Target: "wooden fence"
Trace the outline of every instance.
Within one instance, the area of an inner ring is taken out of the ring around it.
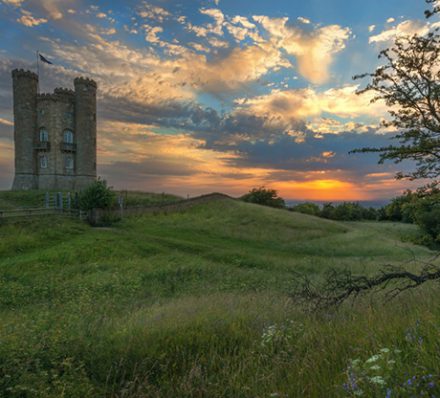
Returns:
[[[124,208],[121,201],[120,208],[107,210],[99,209],[94,209],[86,213],[72,207],[73,199],[70,195],[64,196],[62,194],[46,195],[44,207],[38,208],[20,208],[8,210],[0,210],[0,220],[22,219],[26,217],[36,217],[58,215],[77,217],[81,219],[86,219],[93,225],[99,225],[105,220],[112,220],[152,213],[175,212],[182,211],[195,205],[215,200],[234,199],[226,195],[219,193],[213,193],[171,203],[167,203],[144,207],[132,207]]]

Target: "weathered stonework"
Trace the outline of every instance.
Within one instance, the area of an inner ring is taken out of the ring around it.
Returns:
[[[57,87],[52,94],[38,94],[38,76],[32,72],[21,70],[12,70],[14,106],[15,175],[12,190],[40,189],[55,190],[79,190],[87,186],[96,179],[96,95],[97,85],[93,80],[77,77],[74,81],[75,91]]]

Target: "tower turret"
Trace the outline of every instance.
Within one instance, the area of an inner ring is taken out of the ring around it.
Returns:
[[[12,71],[13,87],[14,130],[15,152],[15,176],[13,186],[13,190],[24,190],[37,188],[37,182],[35,177],[36,171],[36,162],[34,154],[34,144],[36,140],[37,120],[37,98],[38,76],[33,72],[16,69]]]
[[[97,85],[95,81],[87,78],[79,77],[74,80],[75,92],[75,129],[77,149],[77,164],[76,168],[77,182],[77,188],[81,188],[90,184],[96,177],[96,137],[97,133],[96,120],[96,95]]]

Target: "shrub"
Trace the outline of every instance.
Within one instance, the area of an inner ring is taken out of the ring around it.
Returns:
[[[263,187],[259,188],[254,188],[246,194],[241,197],[241,201],[242,200],[246,202],[258,204],[278,208],[285,208],[285,200],[278,196],[277,191],[272,189],[267,189]]]
[[[440,193],[436,193],[425,197],[419,198],[414,206],[414,220],[417,225],[426,233],[431,237],[438,242],[440,242]]]
[[[113,206],[115,199],[115,195],[111,188],[107,186],[106,181],[99,178],[80,193],[79,202],[80,209],[86,211],[96,208],[107,209]]]
[[[316,216],[320,216],[320,208],[317,204],[308,202],[304,203],[301,203],[297,205],[291,207],[289,210],[305,214]]]

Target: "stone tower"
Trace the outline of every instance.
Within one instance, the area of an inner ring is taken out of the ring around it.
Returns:
[[[30,71],[14,70],[12,74],[13,83],[14,111],[15,169],[14,190],[40,189],[51,190],[79,190],[87,186],[96,179],[96,97],[97,84],[92,80],[78,77],[74,81],[75,91],[57,87],[52,94],[38,94],[38,76]]]

